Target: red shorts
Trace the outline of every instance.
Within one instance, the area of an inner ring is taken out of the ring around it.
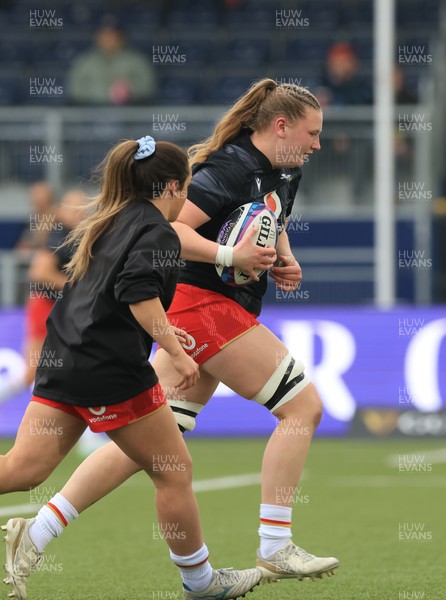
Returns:
[[[92,431],[98,433],[114,430],[125,426],[161,409],[167,403],[162,389],[159,383],[153,387],[146,390],[138,395],[123,402],[107,406],[88,407],[83,407],[75,406],[39,397],[33,395],[31,401],[38,402],[63,411],[86,422]]]
[[[26,305],[26,332],[28,338],[35,338],[44,339],[47,333],[46,328],[46,321],[54,305],[54,301],[47,298],[31,298]]]
[[[186,284],[177,284],[173,301],[167,314],[171,324],[186,331],[189,337],[189,344],[183,347],[188,354],[200,365],[243,334],[260,324],[253,313],[247,311],[235,301],[221,294]]]

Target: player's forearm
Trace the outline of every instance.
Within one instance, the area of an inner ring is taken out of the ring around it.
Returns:
[[[278,258],[278,260],[280,256],[293,256],[293,254],[288,236],[285,230],[279,235],[279,237],[276,250]]]
[[[134,317],[142,327],[158,344],[162,348],[171,356],[175,356],[183,352],[183,350],[178,340],[158,297],[129,305],[131,311]]]
[[[180,239],[181,245],[181,257],[184,259],[199,262],[214,264],[215,262],[218,249],[218,244],[203,237],[188,225],[177,221],[172,224]]]

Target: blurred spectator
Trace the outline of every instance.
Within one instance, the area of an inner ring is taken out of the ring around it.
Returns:
[[[43,343],[46,336],[46,320],[55,302],[62,292],[63,287],[66,281],[66,276],[63,270],[71,258],[73,251],[71,246],[60,247],[65,240],[69,232],[85,217],[86,198],[82,190],[71,190],[66,193],[56,211],[56,219],[51,221],[45,228],[49,233],[45,247],[38,250],[32,258],[29,270],[29,289],[25,315],[26,323],[26,334],[24,353],[26,365],[25,372],[15,380],[9,381],[7,385],[0,389],[0,403],[21,392],[33,382]]]
[[[40,181],[31,185],[29,189],[30,209],[30,216],[29,221],[15,248],[23,254],[26,254],[46,246],[49,230],[48,223],[54,219],[54,193],[50,184],[45,181]]]
[[[352,45],[348,43],[336,43],[329,49],[326,59],[325,72],[321,80],[321,86],[316,90],[316,94],[323,108],[331,106],[369,105],[372,101],[372,88],[369,80],[362,77],[359,73],[359,62],[355,51]],[[371,158],[368,145],[353,142],[346,133],[340,131],[323,145],[328,150],[322,158],[321,166],[331,170],[338,176],[342,176],[351,183],[351,196],[359,205],[366,200],[365,192],[367,185],[367,173]]]
[[[412,175],[414,160],[414,141],[413,136],[406,132],[402,131],[397,125],[395,128],[395,153],[397,180],[400,181],[404,180],[409,181]],[[405,85],[404,72],[399,65],[395,65],[393,74],[394,96],[396,105],[405,105],[416,104],[418,100],[417,96],[409,89]],[[396,194],[399,202],[399,194]]]
[[[79,104],[102,105],[115,105],[136,104],[146,102],[156,93],[156,85],[153,67],[142,54],[125,46],[124,34],[113,19],[106,19],[96,33],[95,38],[95,47],[78,57],[74,62],[68,75],[68,93],[72,102]]]
[[[418,101],[417,95],[413,91],[406,87],[405,82],[405,78],[404,73],[400,66],[396,65],[394,69],[393,79],[395,96],[395,102],[397,105],[408,104],[416,104]]]
[[[356,53],[352,46],[348,43],[337,43],[332,46],[328,52],[326,62],[325,72],[322,78],[320,87],[317,91],[317,96],[322,106],[337,105],[357,105],[370,104],[372,101],[372,94],[371,87],[367,79],[362,78],[359,74],[359,65]]]

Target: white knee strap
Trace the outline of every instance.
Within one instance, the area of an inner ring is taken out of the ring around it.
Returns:
[[[174,413],[178,426],[182,432],[187,431],[191,431],[195,428],[196,422],[196,418],[199,413],[204,407],[203,405],[181,400],[172,400],[168,398],[168,402]]]
[[[252,399],[260,404],[266,406],[272,413],[293,398],[297,394],[310,383],[309,377],[305,375],[303,363],[294,359],[290,353],[288,353],[259,393]]]

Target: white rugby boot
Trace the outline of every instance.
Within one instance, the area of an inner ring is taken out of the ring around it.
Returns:
[[[3,580],[5,584],[12,586],[13,590],[9,596],[19,600],[26,600],[27,596],[26,584],[26,580],[29,575],[36,570],[39,565],[43,560],[43,553],[39,553],[29,536],[29,527],[34,523],[35,519],[13,518],[0,528],[7,533],[4,539],[6,546],[6,559],[5,570],[8,576]]]
[[[254,587],[258,585],[262,578],[262,572],[258,569],[235,570],[231,568],[223,568],[225,569],[214,570],[211,582],[207,588],[201,591],[196,592],[188,589],[183,584],[185,600],[226,600],[244,597],[246,593],[252,591]]]
[[[273,582],[282,579],[296,578],[299,580],[306,578],[314,579],[323,577],[323,574],[330,576],[334,575],[334,571],[339,565],[339,561],[333,557],[317,557],[309,553],[303,549],[290,542],[286,547],[278,551],[271,557],[267,559],[262,558],[258,550],[256,565],[263,573],[263,582]]]

